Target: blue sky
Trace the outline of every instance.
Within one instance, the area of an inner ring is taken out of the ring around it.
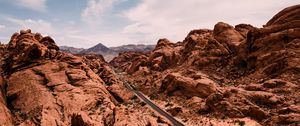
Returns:
[[[39,32],[45,35],[49,35],[54,38],[59,45],[64,45],[87,48],[102,42],[105,46],[116,46],[126,44],[155,44],[159,38],[167,38],[174,42],[183,40],[187,33],[192,29],[207,28],[212,28],[217,22],[222,21],[234,25],[241,23],[248,23],[260,27],[268,21],[275,14],[286,7],[300,3],[300,0],[263,0],[230,0],[175,0],[0,0],[0,41],[6,43],[14,32],[18,31],[25,28],[31,28],[33,32]]]

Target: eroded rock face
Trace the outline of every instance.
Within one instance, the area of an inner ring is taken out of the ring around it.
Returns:
[[[162,81],[161,90],[166,92],[171,95],[183,95],[192,97],[193,96],[204,97],[204,98],[210,95],[211,94],[216,92],[216,86],[215,82],[207,78],[201,77],[197,78],[191,78],[180,75],[180,73],[172,73],[168,75]]]
[[[184,48],[182,52],[181,63],[184,65],[189,66],[193,66],[201,68],[210,64],[214,64],[220,62],[218,61],[224,60],[223,56],[227,56],[233,52],[230,48],[227,43],[216,40],[214,36],[213,35],[213,31],[205,29],[201,29],[199,30],[195,30],[189,33],[188,35],[183,42],[185,43]]]
[[[299,13],[299,4],[285,9],[276,15],[262,28],[250,28],[247,34],[247,40],[238,46],[238,53],[233,59],[235,63],[235,68],[237,65],[239,70],[244,70],[241,75],[241,78],[237,79],[238,83],[244,83],[248,85],[243,88],[249,91],[241,91],[244,89],[232,89],[229,92],[226,88],[224,93],[211,95],[206,102],[208,104],[214,104],[210,107],[216,111],[225,114],[243,116],[249,116],[258,120],[264,120],[265,124],[270,125],[297,125],[299,113],[295,111],[290,111],[284,114],[278,111],[282,109],[286,110],[291,106],[298,105],[299,101],[297,97],[299,97],[299,72],[297,72],[299,67],[299,57],[298,46],[300,36],[298,30],[300,26],[298,22],[300,18]],[[216,100],[209,101],[214,98]],[[239,108],[239,106],[243,106],[243,108]]]
[[[295,5],[284,9],[274,16],[273,17],[271,20],[269,20],[265,26],[276,25],[280,24],[279,25],[293,21],[299,20],[299,10],[300,12],[299,7],[300,5]]]
[[[59,49],[52,38],[48,37],[42,37],[39,33],[35,34],[28,30],[13,35],[12,39],[8,45],[9,52],[6,56],[6,63],[7,83],[6,94],[8,103],[7,103],[14,118],[13,121],[15,125],[72,125],[73,116],[81,112],[80,116],[89,115],[85,121],[91,125],[99,125],[104,123],[104,117],[100,115],[103,113],[109,113],[115,106],[114,104],[115,100],[105,88],[103,80],[96,75],[82,60],[81,58],[68,54],[59,52]],[[102,110],[96,109],[101,106],[110,109]]]
[[[244,38],[239,32],[235,30],[233,26],[230,26],[230,25],[223,22],[221,22],[217,23],[214,27],[213,34],[215,39],[220,42],[222,43],[226,43],[230,45],[234,44],[235,45],[239,45],[239,44]]]
[[[21,67],[41,59],[51,59],[55,58],[60,53],[56,52],[59,50],[58,46],[54,43],[53,39],[48,36],[46,37],[42,37],[41,34],[37,33],[38,34],[31,33],[31,30],[23,30],[19,33],[14,33],[11,38],[10,43],[9,41],[8,46],[9,54],[6,54],[7,58],[5,59],[6,64],[4,65],[7,65],[5,69],[10,69],[5,71],[8,72],[12,72],[16,71]]]
[[[95,55],[75,56],[67,53],[61,52],[51,37],[44,37],[38,33],[32,33],[31,30],[23,30],[19,33],[15,33],[12,37],[7,47],[3,48],[5,53],[1,53],[1,66],[5,69],[0,69],[1,73],[0,80],[0,125],[43,125],[41,126],[56,125],[62,126],[67,125],[84,125],[88,126],[103,125],[136,124],[135,121],[139,121],[139,125],[146,125],[150,122],[155,124],[160,116],[156,116],[146,107],[140,106],[133,97],[133,94],[126,89],[113,71],[104,60],[102,56]],[[125,109],[134,115],[120,120],[116,110]],[[147,118],[140,119],[142,116],[141,111],[149,115]],[[121,107],[124,102],[132,107]],[[169,124],[167,121],[163,124]],[[2,73],[4,76],[2,79]]]
[[[297,12],[299,11],[299,5],[297,5],[286,9],[276,15],[269,21],[265,27],[259,29],[255,28],[249,31],[247,38],[247,42],[241,44],[237,58],[236,62],[239,64],[244,64],[249,72],[254,70],[253,77],[261,79],[267,77],[272,77],[270,78],[279,77],[283,77],[288,76],[291,74],[297,74],[297,70],[299,67],[299,52],[297,51],[299,47],[298,45],[300,36],[299,35],[299,16]],[[288,79],[294,80],[299,77],[295,76],[292,76]],[[291,18],[284,18],[289,17]]]
[[[12,121],[12,117],[10,111],[7,106],[6,91],[6,89],[7,85],[5,80],[3,76],[4,73],[1,67],[0,69],[0,125],[11,126],[13,125]],[[5,49],[6,49],[6,45],[0,43],[0,64],[2,67],[3,63],[3,59],[6,52]]]
[[[247,37],[247,33],[252,29],[254,28],[252,25],[248,24],[238,24],[240,25],[236,25],[234,29],[237,31],[245,38]]]
[[[133,60],[134,60],[139,56],[144,55],[143,53],[137,52],[122,52],[124,53],[120,53],[118,57],[116,57],[111,61],[109,63],[111,66],[119,69],[123,71],[128,71],[126,70],[130,68],[127,67],[131,65]]]
[[[10,126],[14,125],[12,123],[12,119],[11,114],[8,108],[7,107],[6,98],[5,85],[6,85],[2,76],[1,74],[0,79],[0,125]],[[1,69],[0,70],[2,73]]]
[[[274,79],[266,81],[260,84],[250,84],[245,87],[246,90],[238,88],[229,88],[223,89],[224,93],[216,93],[209,96],[206,100],[206,107],[200,111],[214,111],[218,113],[232,118],[237,117],[243,117],[247,116],[255,119],[260,121],[265,120],[267,125],[271,125],[296,124],[300,121],[297,119],[293,119],[293,116],[298,117],[299,115],[298,109],[299,105],[294,105],[300,102],[295,98],[299,96],[298,89],[298,85],[279,79]],[[283,118],[279,118],[278,114],[280,114]]]
[[[236,52],[236,46],[240,44],[245,38],[242,34],[234,29],[234,27],[224,23],[217,23],[214,30],[202,29],[194,30],[189,33],[183,42],[173,43],[166,39],[160,39],[157,43],[157,45],[153,51],[147,55],[138,55],[134,56],[134,60],[130,60],[129,63],[122,56],[116,58],[110,63],[117,68],[119,68],[129,73],[133,73],[139,70],[139,67],[147,67],[154,71],[163,71],[180,65],[202,67],[211,64],[217,64],[224,61],[227,55],[228,56]],[[117,62],[124,65],[113,65]],[[246,32],[241,27],[241,32]],[[116,60],[118,59],[123,59],[125,60]]]
[[[81,112],[86,113],[93,112],[96,118],[92,119],[96,122],[101,122],[101,117],[97,116],[102,112],[97,110],[97,106],[102,106],[106,102],[112,109],[114,106],[110,95],[103,85],[103,81],[98,78],[90,78],[88,72],[80,69],[67,69],[68,64],[62,63],[49,63],[26,70],[13,73],[8,80],[8,88],[7,93],[9,101],[13,108],[13,114],[17,117],[16,124],[20,124],[29,119],[25,118],[21,114],[34,117],[31,121],[44,125],[67,124],[71,124],[71,115]],[[28,78],[24,78],[25,75]],[[94,107],[94,110],[90,109]]]
[[[300,77],[299,73],[300,63],[299,45],[300,41],[299,23],[300,19],[300,4],[287,8],[277,14],[262,28],[257,28],[247,24],[239,24],[234,27],[222,22],[217,23],[213,30],[205,29],[192,30],[182,42],[173,43],[166,39],[159,40],[155,49],[149,55],[135,56],[140,57],[128,64],[127,68],[135,68],[130,70],[131,75],[127,77],[138,89],[152,98],[162,103],[166,102],[165,106],[178,117],[183,119],[189,124],[198,124],[195,118],[205,116],[224,119],[228,118],[232,119],[239,118],[251,118],[263,125],[299,125],[299,105]],[[124,71],[129,72],[128,69],[123,69]]]
[[[122,81],[117,78],[116,75],[116,74],[112,68],[105,62],[104,58],[100,55],[95,55],[89,54],[91,55],[84,55],[84,62],[89,65],[89,66],[93,71],[95,73],[103,80],[105,84],[107,89],[114,97],[118,102],[127,102],[134,97],[134,94],[126,88],[125,87]]]

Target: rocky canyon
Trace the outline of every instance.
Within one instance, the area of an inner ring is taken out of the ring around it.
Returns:
[[[61,50],[52,37],[41,34],[28,29],[14,33],[7,44],[0,44],[0,125],[7,126],[19,125],[24,126],[147,126],[169,126],[176,125],[199,126],[276,126],[287,125],[296,126],[300,125],[300,4],[285,8],[275,15],[261,28],[255,27],[250,24],[240,24],[233,26],[223,22],[217,23],[213,29],[199,29],[191,30],[183,40],[175,43],[165,38],[159,39],[153,51],[129,51],[121,52],[108,63],[101,54],[89,54],[85,53],[73,54]]]

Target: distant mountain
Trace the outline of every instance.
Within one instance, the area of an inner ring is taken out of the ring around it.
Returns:
[[[155,47],[155,45],[147,45],[139,44],[137,45],[131,44],[127,45],[124,45],[116,47],[113,47],[109,48],[117,52],[123,52],[132,51],[145,52],[152,51]]]
[[[118,56],[119,53],[124,52],[132,51],[137,52],[147,52],[152,51],[155,47],[155,45],[148,45],[140,44],[136,45],[132,44],[125,45],[114,47],[107,47],[101,43],[98,44],[92,47],[87,49],[70,47],[66,46],[62,46],[59,48],[63,51],[68,52],[75,54],[99,54],[103,55],[104,59],[109,62],[110,61],[115,57]]]
[[[84,50],[84,48],[78,48],[66,46],[61,46],[59,47],[61,51],[69,52],[70,53],[77,54]]]
[[[118,52],[111,49],[107,47],[101,43],[98,44],[90,48],[82,50],[79,54],[101,54],[104,58],[105,60],[109,62],[111,60],[118,55]]]
[[[101,43],[98,44],[92,47],[81,51],[80,53],[93,53],[97,54],[110,53],[112,50]]]

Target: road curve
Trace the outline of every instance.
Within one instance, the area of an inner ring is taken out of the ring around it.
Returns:
[[[161,115],[168,119],[174,126],[184,126],[184,124],[175,119],[175,118],[165,111],[159,107],[155,104],[142,93],[139,91],[138,91],[126,81],[124,81],[123,77],[119,77],[124,75],[121,74],[123,73],[118,73],[118,76],[121,81],[123,81],[124,84],[126,88],[128,88],[130,90],[138,97],[148,105],[155,111],[159,113]]]

